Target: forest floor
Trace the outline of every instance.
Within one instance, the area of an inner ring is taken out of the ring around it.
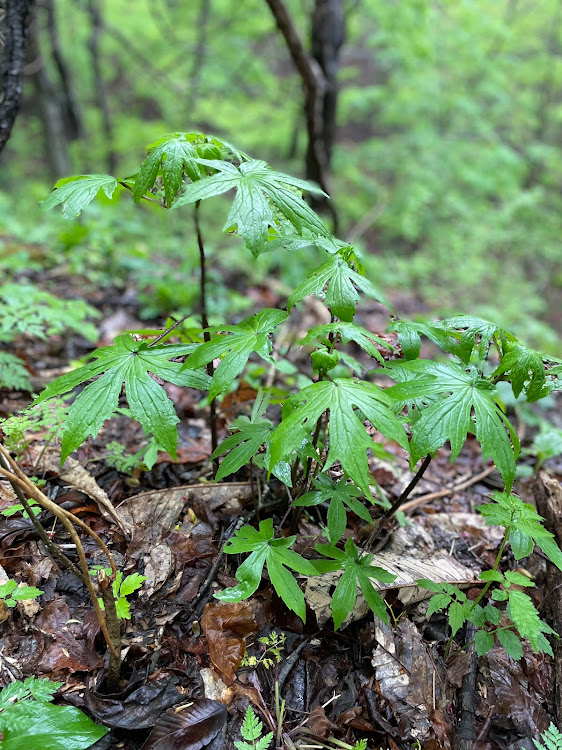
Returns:
[[[130,618],[122,621],[122,666],[120,693],[108,694],[104,687],[107,664],[101,632],[84,585],[50,559],[30,520],[19,514],[0,518],[0,563],[5,575],[45,591],[39,602],[26,602],[0,615],[0,680],[5,684],[32,674],[63,682],[55,700],[75,704],[112,731],[95,745],[96,750],[150,748],[233,749],[248,705],[287,748],[346,748],[365,738],[368,748],[475,748],[485,750],[529,748],[556,716],[554,660],[524,644],[524,658],[516,663],[498,646],[477,661],[473,653],[471,633],[461,629],[446,655],[449,627],[445,615],[427,616],[429,594],[413,584],[422,577],[464,585],[469,598],[479,591],[478,572],[493,565],[503,534],[474,511],[502,481],[475,441],[468,440],[459,458],[451,465],[447,448],[440,449],[403,509],[403,524],[387,523],[375,551],[375,563],[397,574],[394,584],[384,584],[391,626],[375,618],[361,597],[341,630],[333,632],[328,601],[336,581],[301,579],[308,607],[305,625],[279,599],[266,579],[251,600],[235,604],[214,600],[213,592],[235,584],[235,560],[218,552],[241,516],[254,523],[258,506],[278,524],[285,490],[277,480],[268,483],[263,473],[242,471],[217,485],[212,482],[208,417],[194,390],[165,385],[181,419],[177,461],[162,453],[151,471],[126,467],[120,457],[137,451],[143,440],[142,429],[124,414],[108,421],[97,438],[88,440],[61,469],[58,441],[48,438],[44,422],[26,435],[20,463],[26,474],[46,480],[43,490],[52,500],[81,519],[106,542],[124,575],[141,573],[147,580],[131,597]],[[42,341],[21,337],[16,352],[27,361],[36,391],[69,369],[69,361],[85,354],[92,345],[75,335]],[[118,289],[90,290],[85,299],[101,311],[99,345],[110,344],[117,333],[144,328],[135,298]],[[372,459],[372,474],[392,502],[413,478],[403,449],[389,443],[392,460]],[[561,592],[550,587],[546,560],[537,552],[523,561],[505,558],[510,567],[529,572],[537,584],[530,594],[548,622]],[[537,457],[528,453],[526,478],[516,482],[515,491],[528,503],[562,477],[562,458],[548,460],[539,474],[532,471]],[[257,392],[244,381],[220,403],[219,436],[225,439],[229,422],[250,410]],[[302,553],[321,540],[321,515],[313,513],[292,518],[297,550]],[[0,417],[6,418],[30,405],[29,393],[0,390]],[[360,323],[373,332],[385,331],[384,309],[374,303],[363,308]],[[83,295],[82,280],[54,276],[49,281],[63,298]],[[52,539],[76,562],[75,551],[64,528],[47,520]],[[524,444],[528,446],[537,428],[519,411],[511,415]],[[360,547],[372,529],[350,515],[346,532]],[[302,309],[302,329],[325,322],[320,307],[311,302]],[[278,303],[273,290],[257,287],[249,291],[260,307]],[[89,538],[81,536],[90,566],[107,564]],[[553,401],[540,415],[560,428],[560,402]],[[0,481],[0,509],[18,501],[8,483]],[[406,297],[394,301],[405,315],[415,311],[416,301]],[[281,728],[279,699],[285,704]],[[290,354],[298,364],[299,349]]]

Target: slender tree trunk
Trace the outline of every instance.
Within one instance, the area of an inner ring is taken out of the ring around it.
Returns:
[[[9,139],[20,106],[23,89],[23,71],[25,60],[28,23],[33,0],[9,0],[6,7],[3,28],[4,35],[0,63],[0,153]]]
[[[312,55],[324,74],[325,82],[322,100],[322,118],[319,138],[324,160],[329,169],[336,130],[336,119],[338,88],[337,77],[339,66],[339,53],[344,41],[344,23],[343,0],[315,0],[315,7],[312,15],[311,34]],[[313,172],[318,169],[317,159],[309,145],[307,156],[307,170],[309,178],[318,181]]]
[[[31,77],[34,85],[37,99],[42,118],[44,131],[45,153],[53,179],[57,179],[70,173],[70,162],[68,154],[66,132],[64,120],[59,104],[57,95],[41,52],[38,23],[39,19],[36,17],[30,27],[30,37],[29,44],[31,57],[34,61],[34,71]]]
[[[91,32],[88,44],[92,60],[96,98],[102,118],[102,125],[105,138],[108,170],[111,175],[115,172],[117,159],[114,144],[113,127],[104,80],[101,69],[100,58],[99,40],[103,29],[103,21],[98,0],[88,0],[86,8],[91,20]]]
[[[193,112],[196,106],[201,83],[201,78],[207,50],[207,38],[209,22],[211,11],[211,0],[200,0],[200,4],[197,22],[197,31],[198,37],[190,76],[189,89],[187,99],[187,112],[188,118],[193,119]]]
[[[70,73],[60,47],[54,0],[43,0],[47,15],[47,27],[50,43],[52,58],[57,70],[61,85],[59,95],[62,105],[68,141],[84,137],[84,131],[80,109],[75,95]]]
[[[306,177],[317,183],[326,193],[330,193],[330,160],[335,131],[337,92],[336,82],[338,54],[343,41],[343,0],[316,0],[312,21],[312,56],[306,49],[283,0],[266,0],[302,80],[305,100],[304,104],[308,141],[306,160]],[[310,202],[317,208],[325,208],[331,213],[334,224],[334,232],[337,232],[337,215],[332,202],[314,197]]]

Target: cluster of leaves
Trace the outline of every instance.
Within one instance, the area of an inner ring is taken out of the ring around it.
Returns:
[[[131,414],[162,447],[175,456],[178,418],[168,397],[153,376],[180,385],[208,391],[211,400],[221,396],[256,355],[273,367],[284,370],[271,339],[295,306],[311,293],[321,299],[331,314],[331,323],[311,329],[304,338],[317,378],[283,400],[282,419],[277,427],[265,416],[269,396],[260,392],[250,417],[240,417],[231,424],[232,434],[213,453],[214,460],[224,456],[216,478],[222,479],[253,461],[292,488],[299,479],[295,508],[327,505],[325,536],[329,543],[315,546],[319,559],[309,561],[291,549],[296,537],[278,537],[270,519],[240,529],[224,548],[228,554],[249,554],[236,570],[237,585],[216,595],[220,599],[237,602],[254,594],[266,572],[275,590],[289,608],[305,619],[305,599],[293,573],[305,576],[340,573],[331,604],[334,624],[338,628],[354,607],[359,588],[376,615],[386,621],[385,603],[371,581],[392,583],[393,575],[372,565],[372,556],[361,552],[349,537],[342,546],[349,511],[369,523],[374,481],[369,470],[368,454],[380,455],[385,450],[377,434],[409,451],[412,467],[448,442],[455,460],[469,435],[474,435],[503,477],[505,490],[481,511],[489,522],[505,526],[508,541],[517,560],[530,553],[536,544],[560,567],[560,554],[536,514],[511,493],[520,446],[517,436],[502,408],[497,383],[509,382],[515,398],[522,395],[532,403],[560,385],[561,362],[524,347],[511,333],[486,320],[463,315],[432,323],[393,320],[389,329],[397,334],[399,347],[353,323],[361,292],[383,303],[382,293],[366,278],[353,248],[335,239],[303,199],[300,191],[312,189],[307,183],[274,171],[219,139],[198,133],[176,133],[152,144],[137,176],[122,181],[105,175],[80,176],[59,182],[44,204],[45,209],[62,203],[65,215],[76,215],[100,193],[109,198],[126,188],[136,201],[157,200],[166,208],[181,208],[235,190],[223,231],[239,235],[254,255],[281,248],[313,246],[324,255],[321,264],[288,297],[287,310],[264,309],[234,325],[221,325],[199,333],[192,344],[151,344],[129,335],[119,336],[114,344],[94,352],[94,361],[56,380],[36,399],[38,404],[92,379],[71,406],[61,442],[63,460],[116,411],[124,382]],[[535,648],[549,651],[548,629],[530,609],[531,600],[517,588],[522,579],[499,572],[500,555],[483,591],[496,582],[493,602],[507,602],[505,615],[495,606],[469,602],[461,590],[439,586],[430,607],[448,609],[453,634],[467,618],[479,625],[478,648],[482,653],[496,637],[515,655],[514,629]],[[397,383],[386,390],[361,377],[364,367],[344,349],[351,342]],[[442,361],[420,359],[421,336],[429,338],[444,352]],[[336,484],[329,473],[336,464],[345,473]],[[486,622],[497,628],[489,633]]]
[[[44,592],[35,587],[23,586],[19,586],[15,580],[11,579],[0,585],[0,600],[3,601],[6,606],[11,608],[15,607],[18,601],[23,601],[32,599],[36,599],[44,593]]]
[[[520,639],[527,639],[534,651],[553,654],[547,635],[556,634],[540,617],[531,599],[521,589],[535,586],[529,577],[518,571],[500,572],[501,553],[493,569],[480,573],[480,579],[486,583],[477,601],[470,601],[462,590],[447,583],[436,583],[425,579],[417,582],[422,586],[437,593],[430,600],[428,616],[439,610],[447,610],[452,637],[467,620],[478,628],[475,638],[475,644],[478,655],[486,654],[494,645],[495,637],[513,659],[520,659],[523,653]],[[495,492],[493,496],[493,502],[477,507],[489,525],[503,526],[505,530],[504,540],[500,553],[508,542],[516,561],[527,557],[537,545],[553,564],[562,570],[562,554],[551,533],[542,526],[542,520],[533,507],[512,494]],[[491,602],[483,607],[479,603],[493,584],[498,586],[491,591]]]
[[[18,750],[23,747],[29,750],[84,750],[95,743],[109,731],[105,728],[96,724],[80,710],[72,706],[52,705],[52,701],[55,693],[62,684],[45,679],[30,677],[22,681],[15,681],[0,691],[0,731],[2,735],[1,746],[2,750]]]
[[[251,667],[254,668],[261,664],[267,671],[275,665],[280,663],[281,660],[286,638],[285,634],[273,630],[269,636],[263,636],[258,639],[262,652],[259,656],[248,655],[247,651],[242,659],[241,666]]]
[[[116,614],[119,619],[130,619],[130,602],[126,598],[141,588],[143,583],[148,577],[135,573],[123,577],[123,571],[118,571],[112,585],[112,590],[115,600]],[[90,572],[91,575],[95,576],[98,570],[103,570],[108,577],[112,574],[111,568],[103,568],[100,566],[94,566]],[[102,598],[98,600],[101,609],[105,612],[105,608]]]
[[[45,445],[51,444],[59,435],[68,414],[68,405],[64,399],[54,398],[46,402],[30,407],[18,414],[0,420],[0,429],[4,437],[4,442],[6,446],[18,459],[22,458],[29,444],[33,439],[33,435],[40,432]]]

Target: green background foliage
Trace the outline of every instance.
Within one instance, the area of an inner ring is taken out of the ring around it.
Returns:
[[[380,280],[398,302],[403,288],[414,289],[420,310],[438,316],[466,310],[493,319],[542,349],[559,354],[561,278],[559,265],[562,206],[559,187],[562,174],[560,88],[562,83],[560,6],[555,0],[540,3],[476,0],[442,3],[428,0],[397,4],[361,0],[345,4],[347,33],[342,55],[337,141],[334,149],[332,195],[340,215],[340,237],[356,240],[371,278]],[[70,0],[55,2],[61,51],[68,65],[86,136],[68,143],[69,172],[105,172],[108,152],[114,150],[120,175],[137,169],[138,156],[157,133],[199,129],[224,137],[283,171],[302,174],[306,142],[300,82],[265,2],[224,0],[190,3],[138,1],[133,15],[124,0],[104,4],[100,46],[101,71],[106,86],[112,130],[109,140],[98,104],[90,50],[90,19],[83,8]],[[36,203],[58,175],[50,175],[42,116],[29,78],[24,106],[0,165],[0,212],[7,218],[0,245],[8,265],[59,264],[122,284],[131,279],[150,300],[144,312],[148,316],[189,309],[196,297],[196,288],[177,281],[196,256],[196,238],[182,227],[182,216],[158,216],[147,203],[140,212],[130,206],[93,213],[71,228],[55,216],[38,217]],[[271,254],[254,262],[216,234],[213,266],[217,271],[235,267],[252,280],[277,271],[290,286],[315,264],[309,249],[299,251],[285,270]],[[312,3],[287,2],[306,43]],[[45,58],[49,55],[44,20],[39,13],[40,39]],[[37,241],[50,243],[50,251],[27,246]],[[155,242],[165,222],[167,240]],[[49,58],[47,68],[54,79],[54,63]]]

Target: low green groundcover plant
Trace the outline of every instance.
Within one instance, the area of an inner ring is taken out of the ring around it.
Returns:
[[[502,408],[497,385],[502,381],[510,383],[514,395],[533,403],[561,386],[562,362],[525,347],[513,334],[490,321],[464,315],[427,323],[390,318],[388,329],[395,337],[379,336],[354,322],[361,294],[385,303],[380,287],[367,279],[353,247],[335,238],[302,197],[302,191],[318,191],[314,185],[275,171],[219,138],[199,133],[174,133],[152,144],[136,176],[121,179],[107,175],[81,175],[60,180],[42,205],[46,210],[60,205],[67,218],[77,217],[98,195],[114,201],[120,193],[129,193],[136,202],[149,201],[169,210],[192,208],[193,229],[201,260],[201,331],[179,344],[166,343],[171,330],[151,341],[127,334],[93,353],[91,362],[57,379],[40,394],[37,403],[65,394],[80,385],[84,387],[70,408],[62,436],[62,461],[98,430],[117,410],[124,383],[131,416],[172,456],[176,455],[178,416],[160,381],[200,390],[210,398],[213,456],[220,480],[248,465],[262,469],[286,485],[288,501],[297,509],[330,503],[325,519],[327,544],[316,544],[317,559],[306,559],[292,548],[296,538],[282,536],[271,518],[240,528],[224,548],[227,554],[248,555],[236,571],[237,584],[216,596],[234,602],[248,597],[259,587],[265,569],[274,588],[287,606],[305,620],[305,596],[294,574],[313,576],[341,572],[331,601],[334,624],[337,629],[353,609],[359,587],[374,613],[386,622],[385,604],[371,580],[392,583],[393,575],[371,564],[372,556],[359,549],[350,538],[342,542],[349,512],[370,523],[372,504],[389,506],[369,469],[368,455],[383,456],[390,440],[409,452],[411,465],[421,475],[438,449],[449,443],[453,462],[471,434],[500,472],[504,487],[479,508],[487,523],[502,526],[505,534],[492,570],[481,573],[482,590],[474,602],[455,586],[419,581],[434,592],[429,611],[447,611],[453,637],[466,620],[477,627],[476,649],[482,655],[498,641],[514,659],[522,657],[521,639],[527,639],[534,650],[551,653],[552,630],[541,619],[525,589],[533,583],[520,574],[501,571],[508,546],[517,561],[529,555],[536,546],[562,570],[562,554],[536,511],[512,492],[520,446],[517,434]],[[208,327],[205,252],[200,212],[200,202],[234,193],[223,231],[241,238],[252,255],[306,249],[321,256],[319,266],[289,295],[285,309],[263,309],[237,323]],[[265,363],[263,383],[251,417],[239,417],[230,426],[232,435],[218,445],[214,401],[228,391],[258,360]],[[309,376],[297,371],[283,354],[283,326],[308,295],[315,295],[327,308],[331,323],[310,329],[303,339],[311,358]],[[422,336],[432,341],[443,353],[434,360],[419,357]],[[280,424],[266,416],[270,401],[283,404]],[[265,385],[275,369],[286,386],[276,387],[275,395]],[[374,381],[380,374],[396,383],[385,389]],[[361,361],[350,355],[349,343],[362,352]]]

